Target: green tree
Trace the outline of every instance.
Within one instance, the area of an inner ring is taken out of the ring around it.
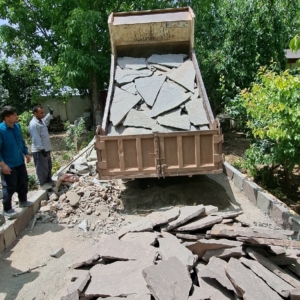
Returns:
[[[285,179],[286,189],[290,185],[289,180],[289,176],[295,165],[300,163],[300,75],[293,75],[287,70],[279,74],[273,71],[270,71],[265,68],[261,68],[259,75],[259,81],[249,89],[242,91],[240,98],[247,114],[248,120],[247,125],[255,139],[250,148],[245,154],[248,160],[249,166],[266,165],[277,165],[283,167],[285,174]]]

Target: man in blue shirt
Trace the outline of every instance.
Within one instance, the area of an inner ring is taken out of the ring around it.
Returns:
[[[15,192],[17,192],[19,200],[19,207],[26,207],[32,205],[32,202],[27,201],[28,185],[28,176],[26,167],[24,161],[24,155],[26,158],[26,162],[30,163],[30,156],[28,153],[28,149],[22,136],[21,128],[18,122],[18,116],[14,107],[6,106],[2,108],[1,114],[3,121],[0,125],[0,165],[2,170],[1,175],[1,180],[3,191],[3,203],[4,215],[9,219],[16,218],[18,214],[12,207],[12,197]]]

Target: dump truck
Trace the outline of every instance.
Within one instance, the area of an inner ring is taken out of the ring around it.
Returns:
[[[109,17],[108,22],[112,54],[111,58],[110,79],[102,124],[97,127],[95,147],[97,151],[97,170],[100,179],[128,179],[175,176],[191,176],[201,174],[213,174],[222,172],[222,148],[223,136],[218,119],[214,118],[204,85],[194,49],[194,25],[195,15],[190,7],[183,8],[112,13]]]

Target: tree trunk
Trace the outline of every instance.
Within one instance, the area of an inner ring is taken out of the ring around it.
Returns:
[[[290,190],[290,178],[289,169],[288,167],[284,167],[284,180],[285,188],[287,191]]]
[[[101,107],[100,98],[100,94],[98,82],[98,78],[96,73],[92,74],[92,99],[93,109],[94,125],[96,126],[101,125],[102,121]]]

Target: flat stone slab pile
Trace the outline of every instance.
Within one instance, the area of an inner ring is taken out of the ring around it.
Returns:
[[[115,83],[113,97],[110,110],[110,122],[108,126],[108,135],[121,135],[144,134],[156,132],[163,132],[204,130],[208,129],[209,124],[203,104],[203,100],[199,95],[199,91],[195,78],[196,74],[193,62],[183,54],[168,54],[166,55],[153,55],[147,59],[143,58],[124,57],[118,58],[117,65],[115,71]]]
[[[299,299],[300,291],[300,242],[291,239],[295,232],[288,230],[272,230],[252,227],[235,219],[244,212],[238,211],[218,212],[217,207],[199,205],[197,206],[175,207],[171,209],[154,212],[134,223],[129,224],[121,228],[116,234],[108,235],[102,235],[98,243],[85,250],[69,267],[73,269],[73,274],[71,280],[60,292],[64,295],[61,299],[114,299],[198,300],[247,299],[260,300]]]
[[[35,216],[38,222],[50,222],[62,224],[66,224],[70,228],[79,225],[79,228],[86,232],[90,230],[95,231],[100,234],[105,233],[113,233],[118,231],[124,222],[124,218],[117,212],[123,209],[123,204],[121,198],[121,190],[116,181],[102,181],[93,176],[85,175],[76,177],[79,180],[69,185],[61,184],[60,187],[49,193],[49,200],[42,200],[40,210]],[[95,222],[91,224],[90,219],[95,219]]]

